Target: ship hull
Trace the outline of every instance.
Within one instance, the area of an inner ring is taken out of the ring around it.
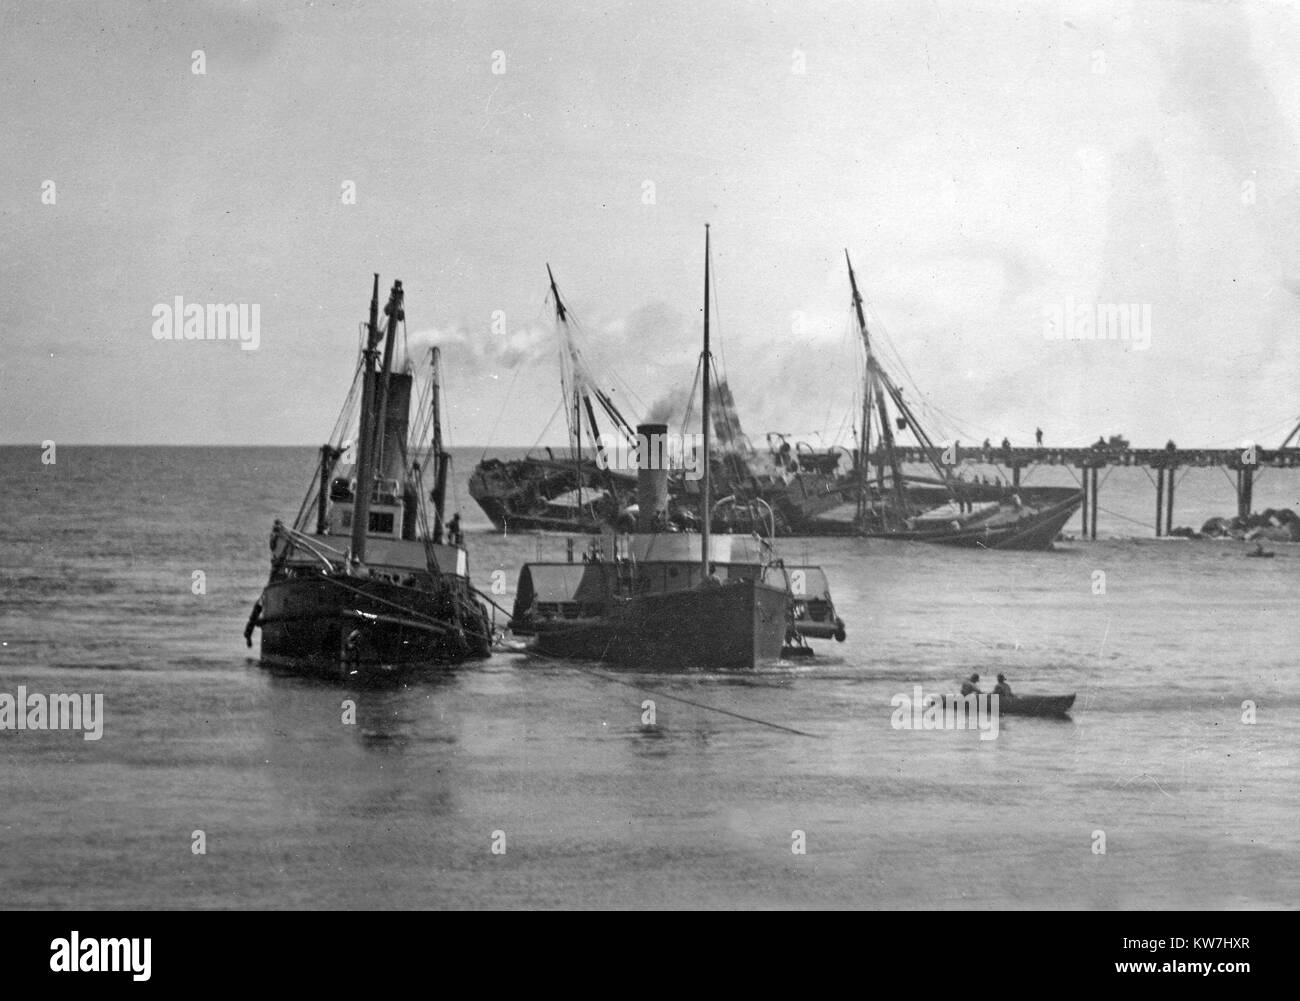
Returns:
[[[999,550],[1038,551],[1049,550],[1065,525],[1082,504],[1082,493],[1071,499],[1044,510],[1029,514],[1004,524],[978,524],[965,528],[913,533],[912,540],[966,548]],[[898,533],[895,537],[901,537],[908,533]]]
[[[600,469],[590,460],[573,463],[528,458],[517,460],[485,460],[476,467],[469,481],[469,493],[499,532],[553,531],[586,534],[598,533],[634,496],[635,482]],[[577,488],[579,484],[586,495],[579,505]],[[594,503],[592,497],[603,498]]]
[[[958,521],[956,528],[949,522],[933,519],[928,526],[892,529],[868,528],[864,531],[852,520],[823,520],[808,526],[807,535],[837,535],[944,545],[963,548],[1031,551],[1048,551],[1064,527],[1082,504],[1083,492],[1067,492],[1044,488],[1036,496],[1027,491],[1027,509],[1017,514],[1007,505],[993,515]]]
[[[1068,695],[1039,695],[1001,696],[998,700],[998,712],[1002,715],[1059,718],[1067,717],[1075,701],[1076,695],[1072,693]],[[945,709],[961,703],[962,696],[944,695],[941,700]],[[977,697],[983,701],[983,707],[986,712],[991,712],[991,693],[982,693]]]
[[[565,659],[594,660],[626,666],[675,668],[750,669],[780,658],[788,621],[788,593],[782,588],[751,580],[741,580],[713,587],[643,595],[614,601],[600,617],[537,624],[532,650],[541,655]]]
[[[573,534],[597,534],[609,527],[618,527],[628,505],[636,503],[634,480],[601,470],[590,460],[578,465],[538,459],[504,461],[492,459],[479,463],[471,477],[468,491],[498,532],[557,532]],[[761,500],[771,507],[776,535],[800,534],[805,523],[843,504],[857,484],[829,475],[802,473],[785,482],[779,479],[730,479],[720,475],[717,492],[738,497],[732,507],[715,509],[710,527],[716,532],[746,534],[769,529],[765,514],[749,508],[744,498]],[[669,519],[684,525],[697,522],[698,496],[675,482],[670,487]],[[574,499],[579,470],[588,497],[580,508]]]
[[[441,595],[381,580],[333,574],[317,574],[269,582],[262,596],[260,618],[262,664],[309,675],[363,681],[404,674],[421,665],[456,663],[489,655],[492,629],[482,606],[453,583]]]

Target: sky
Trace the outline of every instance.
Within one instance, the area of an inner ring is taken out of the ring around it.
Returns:
[[[443,345],[445,396],[453,445],[563,444],[558,352],[545,270],[550,263],[591,358],[628,416],[643,416],[690,386],[700,345],[704,224],[711,224],[718,355],[751,438],[774,430],[821,442],[847,439],[862,367],[843,254],[852,253],[876,348],[943,440],[1010,439],[1076,445],[1121,432],[1138,445],[1276,445],[1300,417],[1300,62],[1300,5],[1267,3],[923,2],[792,3],[692,0],[643,4],[534,2],[73,2],[0,0],[0,443],[317,444],[327,438],[348,388],[374,273],[404,282],[409,342]],[[180,297],[189,304],[256,303],[261,317],[256,351],[229,341],[156,339],[155,311]],[[1050,316],[1130,304],[1150,317],[1149,340],[1061,340],[1046,336]]]

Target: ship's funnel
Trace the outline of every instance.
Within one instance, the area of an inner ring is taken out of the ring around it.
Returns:
[[[382,446],[382,464],[377,467],[377,476],[402,481],[405,475],[403,448],[407,440],[412,378],[411,374],[395,372],[388,376],[388,395]]]
[[[665,531],[667,527],[668,487],[667,425],[660,423],[646,423],[637,426],[638,508],[637,528],[639,532]]]

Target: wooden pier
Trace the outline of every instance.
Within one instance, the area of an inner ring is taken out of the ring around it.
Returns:
[[[984,447],[948,446],[929,456],[918,446],[895,446],[895,452],[902,463],[927,463],[933,457],[950,466],[972,463],[1002,466],[1010,471],[1012,488],[1019,488],[1022,469],[1039,465],[1066,466],[1080,469],[1084,499],[1082,510],[1082,534],[1095,540],[1099,489],[1098,472],[1102,467],[1135,466],[1156,471],[1156,537],[1167,534],[1173,526],[1176,471],[1191,467],[1222,467],[1236,472],[1237,516],[1246,517],[1252,511],[1254,478],[1261,468],[1300,469],[1300,447],[1268,449],[1257,446],[1221,449],[1167,447],[1158,449],[1099,444],[1081,448],[1027,447]],[[887,462],[889,458],[882,450],[869,456],[872,464]]]

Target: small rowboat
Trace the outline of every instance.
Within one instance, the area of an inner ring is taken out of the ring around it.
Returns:
[[[1000,715],[1011,715],[1049,717],[1067,717],[1077,695],[1072,693],[1068,695],[1024,695],[999,698],[998,710]],[[987,710],[991,702],[991,693],[986,692],[978,696],[984,701],[981,708]],[[954,697],[945,695],[943,699],[945,708]]]
[[[1007,715],[1048,716],[1066,716],[1075,701],[1076,694],[1072,693],[1068,695],[1025,695],[999,698],[999,713]]]

